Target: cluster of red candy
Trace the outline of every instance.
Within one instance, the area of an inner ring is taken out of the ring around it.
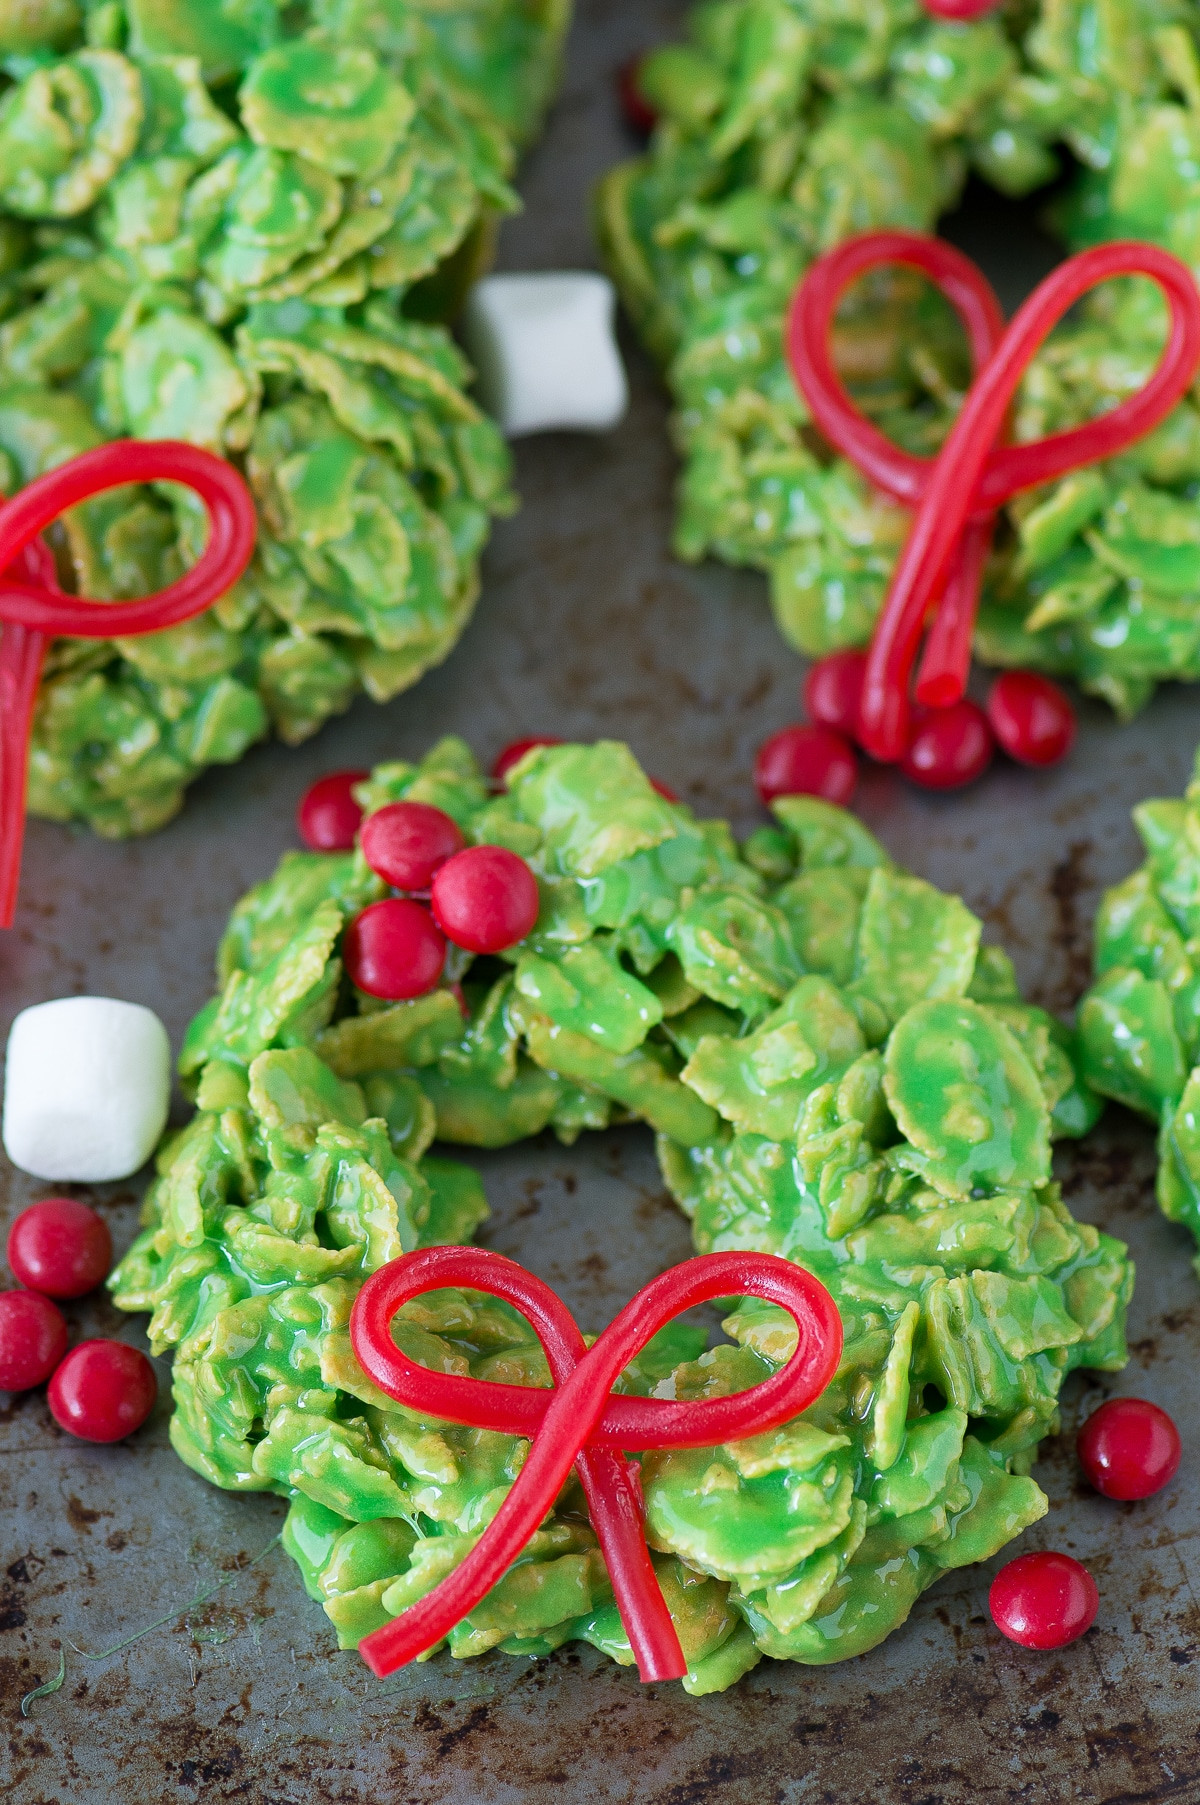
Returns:
[[[1077,1438],[1077,1455],[1087,1482],[1104,1497],[1121,1502],[1142,1500],[1167,1486],[1181,1462],[1181,1440],[1175,1423],[1165,1411],[1144,1399],[1118,1398],[1106,1402],[1086,1420]],[[1100,1600],[1094,1579],[1081,1563],[1057,1551],[1038,1551],[1019,1556],[1000,1570],[989,1589],[989,1606],[995,1624],[1010,1640],[1034,1649],[1054,1649],[1075,1641],[1093,1624]]]
[[[76,1300],[97,1288],[107,1276],[113,1259],[109,1226],[95,1210],[71,1198],[48,1198],[27,1208],[14,1220],[7,1242],[8,1263],[22,1288],[0,1292],[0,1390],[21,1392],[49,1381],[48,1405],[59,1427],[78,1438],[94,1442],[115,1442],[129,1435],[147,1419],[156,1401],[157,1383],[153,1365],[140,1350],[113,1339],[86,1339],[68,1352],[69,1326],[54,1300]]]
[[[381,999],[406,1000],[428,993],[442,980],[449,942],[473,954],[495,954],[514,946],[534,928],[540,906],[536,878],[526,862],[515,853],[494,845],[465,847],[458,825],[442,809],[408,800],[385,805],[363,822],[363,812],[352,792],[370,773],[357,770],[332,773],[313,784],[300,801],[296,818],[301,839],[313,851],[347,851],[358,841],[368,866],[399,894],[369,905],[348,925],[342,953],[348,975],[359,990]],[[502,788],[507,772],[533,747],[562,743],[549,735],[515,740],[500,753],[492,768],[493,783]],[[657,792],[673,803],[679,799],[666,785],[651,780]]]
[[[911,735],[900,769],[921,787],[939,790],[958,788],[982,776],[998,747],[1016,762],[1033,767],[1051,766],[1068,755],[1077,726],[1071,702],[1058,685],[1034,671],[1007,671],[993,681],[985,709],[966,696],[942,708],[915,707]],[[868,661],[867,651],[841,650],[813,663],[806,677],[801,694],[812,725],[791,725],[768,739],[760,748],[755,765],[755,783],[764,802],[786,794],[813,794],[847,806],[857,785],[861,702]]]

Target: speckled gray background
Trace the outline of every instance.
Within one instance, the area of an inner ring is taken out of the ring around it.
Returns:
[[[0,1409],[0,1796],[14,1805],[343,1805],[624,1805],[983,1805],[1200,1801],[1197,1578],[1200,1298],[1184,1238],[1153,1211],[1151,1136],[1116,1118],[1062,1166],[1072,1208],[1132,1242],[1139,1265],[1130,1369],[1103,1387],[1156,1397],[1185,1427],[1185,1466],[1161,1499],[1114,1507],[1078,1488],[1068,1433],[1037,1468],[1054,1506],[1026,1544],[1062,1546],[1088,1561],[1102,1588],[1099,1621],[1083,1642],[1055,1656],[1026,1653],[1002,1641],[985,1615],[989,1568],[949,1575],[884,1647],[849,1664],[820,1670],[765,1662],[729,1694],[696,1701],[576,1649],[537,1665],[496,1654],[462,1665],[445,1658],[380,1683],[333,1636],[278,1549],[239,1572],[275,1535],[284,1510],[276,1500],[222,1495],[186,1471],[168,1449],[165,1404],[131,1444],[97,1450],[59,1436],[38,1393]],[[496,532],[477,618],[446,666],[385,710],[362,704],[299,752],[267,748],[196,786],[183,818],[149,841],[115,847],[44,824],[31,825],[19,924],[0,940],[1,1027],[26,1003],[88,990],[144,1001],[160,1011],[175,1039],[209,991],[212,951],[230,904],[291,842],[294,801],[320,771],[419,751],[445,730],[462,732],[486,758],[521,732],[621,736],[693,805],[749,827],[758,817],[748,774],[756,744],[795,715],[800,663],[774,635],[758,577],[672,563],[667,553],[672,466],[656,377],[631,348],[632,413],[617,433],[599,440],[547,437],[519,447],[520,516]],[[967,796],[933,799],[873,771],[861,790],[861,810],[901,860],[939,884],[962,891],[1012,953],[1033,996],[1066,1009],[1087,979],[1090,920],[1098,893],[1137,857],[1127,811],[1142,796],[1179,790],[1200,728],[1198,693],[1174,690],[1124,732],[1091,707],[1070,765],[1041,777],[1000,767]],[[648,1134],[627,1129],[562,1149],[543,1141],[479,1160],[495,1213],[484,1239],[558,1285],[586,1328],[600,1328],[639,1283],[690,1251],[685,1225],[661,1189]],[[612,74],[627,54],[666,34],[684,10],[677,0],[582,0],[564,90],[522,182],[528,210],[505,230],[501,260],[512,269],[590,265],[586,199],[593,178],[632,147],[613,104]],[[1010,303],[1046,261],[1026,219],[973,205],[954,226],[961,243],[987,258]],[[136,1326],[98,1302],[71,1309],[80,1331],[138,1336]],[[136,1185],[100,1197],[120,1249],[134,1232]],[[0,1230],[40,1188],[0,1163]],[[56,1671],[63,1650],[67,1683],[20,1718],[21,1694]],[[124,1651],[87,1660],[137,1631],[169,1611],[179,1613]],[[1097,1390],[1077,1381],[1065,1408],[1069,1431]],[[180,1608],[223,1577],[230,1582],[190,1612]]]

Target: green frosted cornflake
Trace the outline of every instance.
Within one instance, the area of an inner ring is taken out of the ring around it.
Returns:
[[[417,1079],[435,1109],[438,1139],[474,1146],[502,1147],[540,1132],[550,1121],[563,1093],[558,1077],[526,1059],[520,1059],[511,1083],[500,1091],[484,1077],[452,1069],[421,1069]]]
[[[217,969],[222,984],[236,971],[256,972],[283,950],[325,902],[331,898],[351,913],[384,894],[382,882],[353,854],[325,854],[290,851],[283,856],[273,876],[251,889],[235,906],[219,947]]]
[[[180,1058],[180,1071],[186,1076],[215,1054],[226,1053],[247,1063],[267,1047],[291,1012],[323,978],[327,963],[342,927],[343,913],[331,898],[321,902],[294,938],[252,975],[236,969],[230,977],[215,1013],[198,1038],[187,1037]]]
[[[771,1001],[778,1001],[800,976],[800,964],[786,917],[777,908],[738,889],[720,887],[704,891],[675,917],[667,936],[690,984],[715,1001],[753,1015],[763,1013]]]
[[[515,974],[515,989],[534,1009],[562,1027],[580,1032],[611,1052],[622,1054],[633,1051],[662,1018],[662,1005],[649,989],[623,970],[600,943],[595,940],[566,950],[553,961],[528,953],[522,955]]]
[[[798,1564],[795,1571],[767,1586],[743,1592],[739,1587],[736,1596],[759,1649],[784,1660],[793,1654],[792,1634],[810,1620],[861,1544],[866,1531],[867,1506],[856,1499],[848,1526],[833,1540]]]
[[[257,1475],[287,1485],[355,1522],[403,1515],[408,1507],[407,1497],[387,1474],[385,1462],[372,1445],[364,1427],[352,1420],[337,1422],[304,1410],[285,1407],[278,1412],[266,1437],[255,1446],[252,1464]]]
[[[1023,1530],[1046,1515],[1050,1504],[1034,1480],[1009,1473],[990,1459],[980,1443],[969,1435],[963,1443],[959,1474],[971,1497],[964,1507],[950,1517],[947,1539],[936,1544],[931,1552],[940,1569],[952,1569],[988,1559]]]
[[[473,1169],[448,1160],[429,1158],[422,1161],[420,1171],[430,1191],[429,1213],[419,1241],[422,1246],[469,1243],[490,1214],[480,1177]]]
[[[794,1630],[789,1638],[789,1658],[808,1664],[821,1665],[857,1656],[874,1648],[906,1620],[918,1596],[940,1572],[927,1552],[915,1546],[897,1557],[878,1530],[869,1530],[852,1560],[825,1593],[812,1617]]]
[[[1168,990],[1160,980],[1145,978],[1140,971],[1115,966],[1106,971],[1084,998],[1079,1011],[1079,1040],[1083,1075],[1093,1089],[1157,1120],[1165,1106],[1173,1106],[1182,1093],[1187,1075]]]
[[[507,774],[507,784],[521,817],[540,828],[555,868],[565,875],[591,878],[641,850],[656,847],[680,831],[674,807],[658,796],[626,745],[606,740],[593,746],[536,746]]]
[[[922,1158],[919,1168],[936,1188],[963,1199],[978,1187],[989,1190],[1042,1183],[1049,1175],[1049,1115],[1037,1077],[1013,1035],[983,1008],[964,999],[920,1003],[902,1016],[889,1041],[885,1062],[885,1092],[895,1120]]]
[[[227,421],[247,405],[252,395],[247,378],[217,334],[197,318],[167,307],[128,337],[121,351],[119,383],[125,422],[133,437],[184,439],[212,450],[221,450]]]
[[[257,143],[286,151],[296,151],[337,174],[369,177],[378,171],[401,140],[416,108],[409,93],[366,44],[350,45],[327,33],[315,31],[265,52],[250,66],[238,95],[246,130]]]
[[[968,1417],[961,1409],[947,1408],[933,1415],[917,1418],[903,1429],[898,1457],[876,1478],[871,1495],[871,1505],[882,1517],[903,1517],[928,1507],[952,1485],[957,1477]]]
[[[292,1500],[281,1532],[285,1551],[297,1562],[308,1596],[319,1602],[324,1597],[319,1580],[339,1537],[348,1526],[345,1518],[298,1493]]]
[[[463,1015],[451,991],[438,989],[410,1002],[395,1003],[367,1015],[344,1017],[319,1035],[315,1048],[331,1069],[345,1079],[398,1066],[424,1067],[435,1064],[440,1054],[462,1037]]]
[[[318,1056],[302,1046],[287,1050],[262,1053],[249,1066],[249,1102],[266,1130],[282,1130],[293,1144],[300,1145],[307,1130],[310,1147],[318,1129],[329,1120],[358,1126],[366,1119],[366,1109],[360,1087],[340,1081]]]
[[[852,1474],[835,1454],[804,1476],[784,1465],[761,1477],[742,1479],[732,1461],[713,1449],[650,1453],[641,1462],[648,1536],[655,1547],[675,1553],[690,1565],[721,1579],[743,1581],[781,1576],[841,1532],[850,1520],[853,1486]]]
[[[895,1327],[891,1346],[878,1384],[872,1409],[868,1442],[871,1458],[882,1475],[893,1467],[905,1442],[905,1428],[910,1402],[910,1369],[912,1364],[914,1339],[920,1318],[920,1307],[915,1300],[906,1305]]]
[[[1020,1000],[1020,993],[1014,966],[1010,957],[1002,948],[982,945],[978,949],[974,971],[965,994],[975,1002],[993,1004]]]
[[[621,1056],[607,1052],[588,1037],[553,1025],[538,1016],[524,1022],[530,1056],[547,1072],[601,1091],[683,1146],[707,1140],[717,1128],[717,1115],[691,1090],[674,1078],[657,1054],[663,1049],[646,1047]]]
[[[858,1021],[828,981],[816,976],[801,979],[755,1032],[743,1038],[715,1037],[701,1039],[681,1076],[706,1101],[737,1126],[781,1141],[795,1134],[805,1099],[819,1086],[841,1075],[865,1049]]]
[[[868,869],[891,866],[890,857],[868,829],[852,813],[820,798],[809,796],[777,797],[771,804],[773,812],[795,838],[800,850],[802,868],[807,871],[830,867],[850,867]]]
[[[924,998],[963,997],[971,980],[977,958],[980,924],[959,899],[943,894],[925,882],[884,868],[873,871],[861,910],[853,982],[883,1009],[893,1023]]]
[[[822,973],[840,986],[849,983],[854,973],[860,914],[870,874],[863,866],[817,868],[795,877],[776,893],[773,900],[788,918],[800,959],[806,969]]]
[[[117,51],[86,49],[45,66],[37,65],[0,100],[0,200],[9,211],[27,217],[65,218],[85,212],[135,147],[145,112],[141,79],[135,65]]]

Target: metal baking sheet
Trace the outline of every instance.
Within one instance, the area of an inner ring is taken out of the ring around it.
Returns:
[[[1185,1236],[1155,1213],[1151,1135],[1117,1113],[1061,1166],[1073,1210],[1130,1241],[1139,1266],[1127,1373],[1069,1387],[1063,1434],[1036,1469],[1053,1509],[1023,1545],[1057,1545],[1087,1560],[1102,1588],[1099,1622],[1081,1643],[1058,1654],[1029,1654],[1001,1640],[985,1613],[991,1567],[952,1574],[920,1600],[908,1625],[872,1654],[822,1670],[766,1661],[729,1693],[696,1701],[575,1647],[539,1664],[495,1654],[461,1665],[444,1657],[380,1683],[333,1636],[277,1546],[278,1500],[221,1494],[187,1471],[168,1449],[165,1402],[133,1443],[99,1450],[59,1436],[38,1393],[0,1410],[0,1796],[14,1805],[350,1805],[624,1805],[968,1805],[1124,1805],[1200,1800],[1200,1564],[1200,1298]],[[544,437],[519,447],[522,513],[494,536],[479,615],[446,665],[385,710],[362,704],[299,752],[267,747],[195,786],[184,816],[153,839],[121,846],[33,823],[18,927],[0,940],[0,1031],[20,1006],[66,993],[101,992],[149,1003],[176,1038],[209,991],[212,951],[230,904],[291,842],[294,801],[320,771],[419,751],[443,731],[462,732],[485,757],[522,732],[621,736],[692,804],[748,828],[759,818],[748,777],[756,743],[795,715],[801,664],[776,638],[757,576],[674,564],[666,551],[673,469],[659,382],[630,346],[634,401],[628,421],[608,438]],[[898,857],[938,884],[961,891],[1013,954],[1031,996],[1067,1009],[1087,980],[1090,921],[1099,892],[1138,857],[1127,811],[1141,797],[1180,790],[1200,728],[1198,692],[1172,689],[1124,731],[1098,707],[1084,707],[1080,745],[1066,768],[1042,776],[1000,768],[965,796],[935,799],[874,770],[863,781],[861,811]],[[663,1192],[648,1133],[631,1129],[585,1139],[569,1152],[543,1140],[479,1160],[495,1215],[483,1238],[559,1286],[584,1326],[599,1330],[637,1285],[690,1251],[686,1226]],[[594,176],[632,148],[616,114],[611,77],[624,56],[678,27],[680,0],[583,0],[551,129],[525,170],[526,214],[505,229],[501,260],[512,269],[592,264],[585,201]],[[1149,1393],[1174,1413],[1186,1436],[1184,1468],[1165,1496],[1136,1506],[1105,1504],[1077,1484],[1070,1431],[1100,1390]],[[989,261],[1011,304],[1049,255],[1027,216],[970,207],[958,224],[960,239]],[[0,1163],[0,1231],[41,1189]],[[137,1185],[101,1194],[119,1248],[133,1235]],[[81,1333],[139,1333],[101,1301],[71,1310]],[[66,1683],[19,1715],[21,1695],[55,1674],[63,1653]]]

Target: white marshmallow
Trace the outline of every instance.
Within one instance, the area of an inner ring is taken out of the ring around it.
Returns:
[[[40,1179],[96,1182],[124,1178],[136,1172],[151,1154],[166,1124],[170,1089],[170,1046],[165,1028],[153,1011],[140,1005],[102,997],[70,997],[29,1007],[16,1016],[8,1040],[4,1088],[2,1141],[12,1164]]]
[[[502,274],[489,276],[476,283],[467,300],[462,333],[478,372],[480,401],[509,438],[550,429],[606,430],[622,419],[628,404],[628,388],[614,333],[615,289],[605,277],[588,271],[546,274]]]

